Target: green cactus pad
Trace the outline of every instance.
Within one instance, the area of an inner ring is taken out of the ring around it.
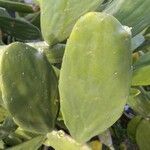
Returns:
[[[84,16],[79,19],[74,27],[70,37],[67,43],[63,60],[62,67],[60,75],[60,82],[59,86],[61,102],[61,109],[65,123],[69,130],[71,134],[77,141],[82,143],[89,140],[92,137],[96,135],[101,133],[115,123],[122,113],[125,104],[129,94],[130,85],[131,77],[131,55],[130,51],[131,37],[131,33],[118,22],[114,17],[107,14],[103,13],[90,12]]]
[[[135,142],[136,132],[137,128],[140,123],[142,119],[142,117],[140,116],[135,116],[135,117],[131,119],[127,126],[127,130],[128,136],[129,136],[131,140]]]
[[[16,123],[22,128],[29,131],[45,134],[53,129],[58,109],[58,105],[56,99],[58,89],[57,86],[57,79],[53,70],[49,63],[44,55],[35,49],[25,44],[16,42],[8,46],[5,50],[1,56],[1,64],[0,68],[1,78],[1,87],[4,104],[10,113],[13,117]]]
[[[103,0],[60,0],[42,0],[41,2],[40,0],[41,14],[41,27],[43,36],[45,40],[49,45],[53,45],[57,43],[58,42],[64,41],[70,34],[73,27],[75,23],[81,15],[82,15],[89,11],[95,10],[98,4],[100,4]]]
[[[142,116],[144,118],[150,118],[150,102],[149,98],[150,100],[148,93],[146,93],[146,91],[142,88],[138,89],[140,90],[140,93],[139,94],[135,96],[131,96],[131,94],[127,102],[130,107],[138,114]]]
[[[150,13],[150,7],[146,7],[149,6],[150,6],[150,0],[134,0],[136,1],[130,0],[113,0],[108,6],[107,8],[103,11],[114,16],[118,19],[121,23],[130,27],[132,27],[132,35],[134,36],[138,34],[143,31],[143,30],[149,26],[150,22],[149,11]]]
[[[142,120],[137,129],[136,136],[136,140],[140,150],[149,150],[150,148],[150,120]]]

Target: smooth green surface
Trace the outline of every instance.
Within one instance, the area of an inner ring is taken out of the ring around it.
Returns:
[[[21,127],[26,130],[39,133],[44,134],[52,130],[54,126],[57,113],[58,109],[57,94],[58,91],[57,86],[57,78],[51,66],[48,62],[44,55],[35,49],[25,44],[16,42],[8,46],[3,53],[1,57],[0,74],[1,72],[1,87],[3,99],[5,105],[10,113],[14,118],[16,123]]]
[[[143,91],[145,90],[141,88],[140,91],[141,93],[140,94],[136,96],[130,95],[130,96],[127,103],[128,103],[128,104],[134,111],[140,115],[145,118],[148,117],[150,117],[150,93],[149,93],[145,91]]]
[[[148,52],[146,53],[137,60],[133,65],[133,72],[132,85],[135,86],[146,85],[150,85],[150,52]]]
[[[65,48],[65,44],[58,44],[52,47],[53,48],[46,49],[43,51],[47,58],[49,62],[53,64],[58,63],[62,63],[62,59],[64,54]]]
[[[5,149],[8,150],[37,150],[41,145],[42,147],[42,144],[46,138],[44,137],[46,136],[40,136],[36,137],[28,141],[13,147]]]
[[[54,150],[91,150],[91,148],[90,148],[85,144],[86,145],[82,145],[78,143],[68,135],[66,134],[61,130],[59,131],[52,131],[52,132],[47,134],[47,139],[45,143],[44,144],[48,146],[52,146],[52,147],[56,149]]]
[[[140,123],[142,119],[141,116],[135,116],[135,117],[131,119],[127,126],[127,131],[128,135],[132,140],[133,141],[135,142],[136,140],[135,141],[136,137],[136,132],[137,128]]]
[[[15,19],[10,17],[3,14],[0,14],[0,26],[1,30],[9,35],[10,35],[20,40],[30,40],[39,39],[41,38],[41,34],[38,28],[35,26],[26,21],[18,19]]]
[[[137,129],[136,138],[136,140],[140,150],[149,150],[150,148],[150,120],[142,120],[142,121],[139,125]]]
[[[52,47],[49,47],[45,42],[41,41],[39,42],[35,42],[25,43],[28,45],[35,48],[36,49],[40,52],[45,54],[47,58],[47,60],[48,60],[50,64],[54,64],[61,63],[62,61],[65,49],[65,46],[67,45],[63,44],[57,44]],[[0,51],[4,51],[7,46],[8,45],[0,45]]]
[[[2,106],[0,104],[0,122],[1,122],[5,119],[8,114],[7,110]]]
[[[3,7],[9,10],[21,12],[26,13],[33,13],[34,11],[33,7],[30,5],[23,3],[15,2],[8,0],[0,0],[0,7]]]
[[[82,143],[88,141],[92,137],[96,135],[101,133],[115,123],[122,113],[125,104],[129,94],[130,85],[131,77],[131,52],[130,48],[131,40],[131,35],[114,17],[104,13],[98,13],[92,12],[87,14],[79,19],[74,27],[70,37],[68,40],[66,47],[60,74],[60,78],[59,87],[61,103],[61,109],[65,123],[69,130],[71,134],[77,141]]]
[[[41,29],[40,24],[40,11],[36,13],[35,12],[33,17],[31,21],[30,19],[30,21],[33,25],[39,27],[37,28]]]
[[[103,0],[60,0],[41,0],[40,4],[41,10],[41,24],[42,34],[45,40],[49,45],[53,45],[59,42],[63,41],[68,38],[74,25],[80,16],[81,16],[87,12],[95,10],[95,9],[99,3],[100,4]]]
[[[133,35],[134,36],[141,32],[144,29],[149,26],[150,22],[149,11],[150,13],[150,7],[147,6],[150,6],[150,0],[113,0],[104,11],[105,12],[115,16],[123,25],[128,25],[126,26],[132,27],[132,31]]]

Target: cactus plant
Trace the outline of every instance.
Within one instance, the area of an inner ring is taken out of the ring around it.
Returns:
[[[137,143],[139,146],[140,150],[149,150],[150,138],[149,139],[150,133],[150,121],[148,120],[142,120],[137,129],[136,135]]]
[[[61,42],[67,39],[75,23],[78,19],[78,18],[84,14],[89,11],[95,10],[98,4],[99,4],[103,1],[101,0],[96,0],[90,1],[92,0],[83,0],[85,1],[78,0],[55,0],[41,0],[40,4],[41,8],[41,23],[42,33],[45,40],[49,45],[53,45],[57,43],[57,42]]]
[[[133,2],[132,0],[113,0],[111,4],[103,11],[105,12],[115,16],[120,22],[129,26],[130,27],[132,27],[132,31],[133,35],[134,36],[141,32],[141,30],[142,30],[150,24],[150,19],[149,14],[150,8],[146,9],[145,10],[146,6],[150,5],[150,1],[148,0],[137,0]],[[142,16],[141,14],[142,12]]]
[[[62,67],[60,75],[60,81],[59,86],[61,102],[61,108],[64,120],[72,135],[77,141],[81,142],[85,142],[94,136],[102,132],[112,125],[120,116],[123,110],[123,106],[125,105],[129,92],[129,88],[131,80],[131,62],[130,39],[130,32],[124,27],[114,18],[107,14],[103,14],[99,13],[91,12],[80,18],[74,27],[67,44],[63,60]],[[119,89],[117,93],[114,95],[115,89]],[[73,87],[77,87],[76,91]],[[110,100],[114,102],[110,104]],[[87,116],[87,112],[91,113]],[[106,114],[105,109],[108,109]],[[94,123],[91,121],[95,119]],[[106,45],[108,41],[109,45]],[[78,62],[76,61],[78,58]],[[122,59],[122,63],[120,62]]]
[[[1,84],[2,96],[4,104],[14,119],[17,124],[24,129],[31,131],[40,133],[44,134],[50,131],[54,128],[54,125],[58,109],[58,104],[56,100],[57,98],[57,82],[55,74],[52,68],[48,63],[47,59],[40,52],[33,48],[25,44],[21,43],[13,43],[7,47],[1,56],[1,65],[0,69],[1,77]]]
[[[134,149],[145,150],[149,149],[150,145],[149,121],[150,117],[150,58],[150,19],[149,15],[150,7],[150,0],[79,0],[0,0],[0,149],[17,150],[45,150],[49,149],[62,150],[80,150],[119,149]]]

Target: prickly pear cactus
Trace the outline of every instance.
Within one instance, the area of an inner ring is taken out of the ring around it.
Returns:
[[[129,0],[113,0],[110,4],[104,11],[105,12],[110,14],[114,16],[123,24],[128,25],[126,26],[132,27],[132,35],[134,36],[140,33],[144,28],[148,27],[150,23],[150,19],[149,15],[150,7],[146,7],[150,5],[150,1],[148,0],[135,0],[137,1]],[[141,21],[142,19],[142,23]]]
[[[12,44],[7,47],[1,56],[1,63],[0,67],[1,79],[1,87],[4,104],[5,104],[8,110],[13,117],[16,123],[22,128],[30,131],[44,134],[52,130],[54,126],[55,119],[57,114],[58,106],[56,99],[57,93],[57,80],[54,72],[52,68],[47,61],[44,55],[33,48],[25,44],[16,42]]]
[[[128,123],[127,130],[128,136],[135,142],[136,131],[138,126],[140,123],[142,119],[142,117],[140,116],[135,116],[135,117],[131,119],[132,120]]]
[[[42,34],[46,42],[50,45],[56,44],[58,42],[64,41],[70,34],[73,27],[78,18],[82,15],[89,11],[95,10],[96,9],[98,4],[101,4],[102,0],[59,0],[40,0],[41,14],[41,22]]]
[[[136,136],[136,140],[140,150],[149,150],[150,146],[150,120],[142,120],[137,129]]]
[[[61,109],[65,123],[69,130],[71,134],[77,141],[82,143],[88,140],[92,137],[102,132],[112,125],[121,115],[125,104],[129,94],[129,90],[131,77],[131,62],[130,43],[130,39],[131,33],[117,21],[114,17],[104,13],[100,13],[90,12],[84,16],[79,19],[74,27],[70,37],[67,43],[63,60],[62,67],[60,75],[60,82],[59,86],[61,102]]]

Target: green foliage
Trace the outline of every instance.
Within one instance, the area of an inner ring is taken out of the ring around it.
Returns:
[[[150,146],[149,120],[150,118],[150,19],[149,15],[150,9],[150,0],[49,0],[0,0],[0,149],[17,150],[42,150],[51,149],[50,145],[56,150],[76,150],[131,149],[148,150]]]
[[[131,120],[128,124],[127,131],[130,138],[134,141],[137,141],[135,140],[136,138],[136,132],[137,128],[140,123],[142,119],[141,116],[135,116],[135,117],[131,119]]]
[[[0,140],[1,140],[7,137],[10,133],[14,132],[17,128],[17,125],[16,125],[11,117],[7,117],[4,121],[3,124],[0,125]]]
[[[79,19],[74,27],[70,37],[67,43],[63,60],[62,67],[60,75],[60,82],[59,86],[61,102],[61,108],[64,120],[71,134],[76,140],[80,142],[84,142],[88,140],[92,137],[102,132],[112,125],[121,115],[128,96],[131,78],[131,68],[130,37],[130,33],[113,17],[109,15],[100,13],[89,13]],[[110,98],[114,102],[110,104]],[[91,113],[87,116],[88,111]],[[75,91],[74,87],[78,87]],[[108,109],[106,114],[105,109]],[[118,92],[115,93],[116,88]],[[98,32],[100,34],[95,34]]]
[[[130,96],[128,102],[129,106],[137,113],[145,118],[150,117],[150,96],[149,92],[147,92],[142,88],[140,88],[140,93],[138,95],[134,96]]]
[[[78,143],[73,139],[69,136],[64,133],[64,132],[60,130],[61,131],[54,131],[50,133],[47,135],[48,139],[46,140],[45,144],[49,146],[53,146],[55,149],[56,150],[91,150],[87,145],[83,145]]]
[[[32,150],[36,150],[40,147],[43,142],[44,142],[45,138],[44,136],[40,136],[36,137],[24,143],[23,143],[11,148],[7,148],[6,150],[27,150],[25,149]]]
[[[4,107],[0,105],[0,122],[4,121],[4,119],[8,116],[8,112],[7,111]]]
[[[132,85],[135,86],[150,85],[150,77],[149,79],[150,75],[149,77],[150,73],[150,52],[147,52],[147,53],[140,57],[133,65],[133,74]]]
[[[81,16],[86,13],[86,12],[95,10],[97,5],[103,1],[101,0],[77,0],[41,0],[40,4],[41,10],[41,22],[42,34],[45,40],[49,45],[53,45],[59,42],[61,42],[65,40],[70,34],[73,27],[75,23],[79,18]]]
[[[9,10],[17,11],[25,13],[33,13],[34,12],[33,8],[29,5],[23,3],[15,2],[8,0],[0,0],[0,7],[3,7]]]
[[[1,57],[1,67],[0,71],[1,75],[1,88],[3,95],[3,101],[11,115],[14,117],[16,123],[22,128],[27,130],[44,134],[50,131],[54,128],[55,121],[58,109],[58,103],[56,102],[57,94],[57,81],[52,67],[48,64],[47,60],[44,55],[33,48],[25,44],[21,43],[13,43],[5,49]]]
[[[58,44],[52,47],[53,48],[44,49],[44,51],[43,51],[46,56],[48,60],[51,64],[61,63],[62,61],[63,56],[64,54],[65,48],[65,44]]]
[[[150,7],[146,7],[150,5],[150,1],[148,0],[135,0],[137,1],[129,0],[113,0],[111,4],[103,11],[105,12],[115,16],[121,23],[130,27],[132,27],[132,35],[134,36],[136,35],[146,28],[150,23],[150,16],[149,18]]]
[[[27,22],[22,20],[16,19],[10,17],[6,17],[6,16],[0,14],[0,22],[1,22],[0,26],[1,30],[12,36],[13,36],[18,39],[23,40],[28,40],[39,39],[40,37],[41,36],[39,31],[38,28],[31,24]]]
[[[140,150],[149,150],[150,146],[150,121],[148,120],[142,120],[137,129],[136,136],[137,143],[139,146]]]

